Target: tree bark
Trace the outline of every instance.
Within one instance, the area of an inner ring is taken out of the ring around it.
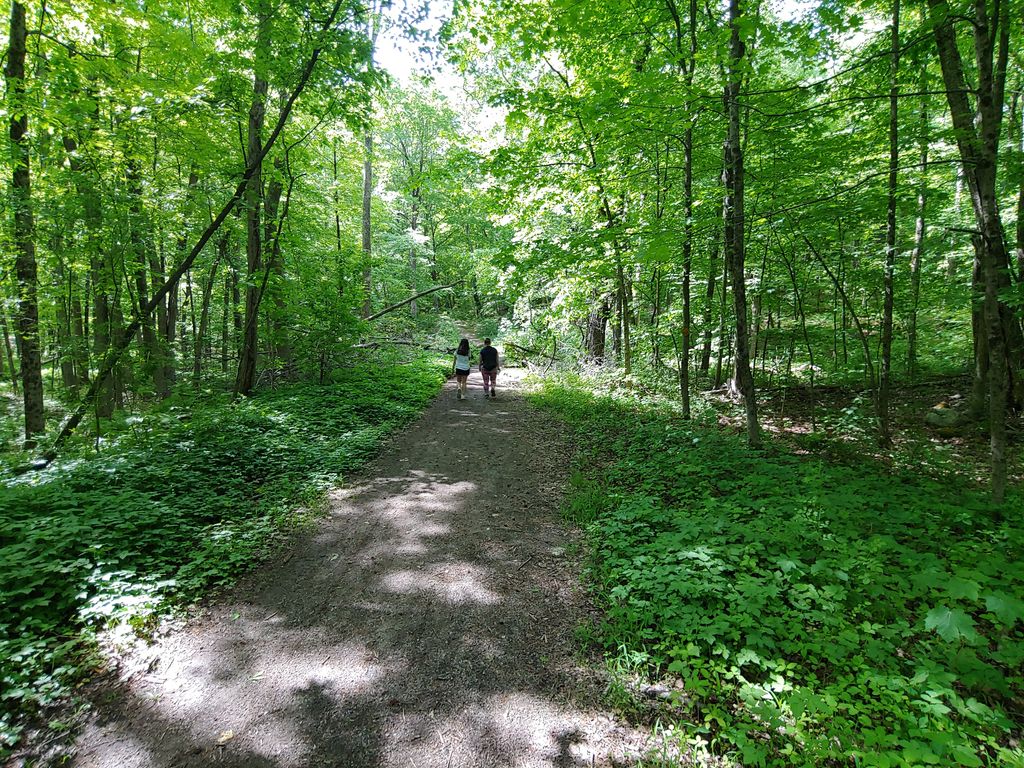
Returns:
[[[11,202],[14,209],[13,240],[15,252],[15,270],[18,286],[16,334],[20,344],[21,381],[24,410],[24,444],[27,449],[35,447],[38,437],[45,432],[42,369],[37,291],[38,281],[34,239],[34,216],[31,198],[30,157],[28,136],[28,112],[26,102],[25,67],[27,34],[25,6],[16,0],[11,4],[10,35],[5,74],[8,87],[9,131],[12,167]]]
[[[153,244],[145,237],[146,229],[140,168],[136,160],[129,158],[126,164],[126,178],[127,190],[130,198],[129,211],[129,234],[132,247],[134,261],[133,265],[136,285],[136,314],[141,316],[141,311],[148,301],[147,265]],[[147,371],[153,379],[154,389],[158,397],[166,397],[169,393],[164,376],[164,367],[159,339],[151,318],[147,318],[142,324],[141,329],[143,351]]]
[[[257,37],[254,56],[253,95],[248,121],[247,158],[261,158],[248,182],[245,195],[247,242],[247,275],[245,295],[245,316],[242,345],[234,391],[236,395],[249,395],[254,385],[257,362],[258,328],[257,315],[260,296],[256,280],[262,269],[261,194],[262,186],[262,133],[265,117],[268,80],[272,11],[268,0],[260,0],[257,10]]]
[[[889,110],[889,164],[887,198],[886,248],[883,281],[884,301],[881,344],[880,378],[877,402],[877,408],[880,425],[880,440],[884,446],[892,443],[890,417],[890,386],[894,293],[894,278],[896,258],[897,218],[897,188],[899,155],[898,110],[899,88],[898,81],[900,52],[899,43],[900,0],[894,0],[891,25],[890,79]]]
[[[193,350],[193,385],[196,390],[200,389],[202,374],[202,365],[210,321],[210,307],[214,284],[220,262],[226,258],[228,246],[228,235],[224,234],[219,238],[217,248],[217,255],[212,263],[208,277],[203,286],[199,323]]]
[[[730,268],[733,289],[736,329],[736,370],[739,387],[745,401],[748,444],[752,447],[761,447],[761,438],[753,378],[750,365],[745,280],[744,158],[740,137],[740,113],[741,67],[745,52],[745,45],[740,36],[741,9],[739,0],[729,0],[730,43],[728,77],[724,94],[724,104],[728,118],[728,130],[726,144],[726,202],[727,218],[725,251]]]
[[[586,339],[587,356],[590,361],[598,365],[603,365],[606,353],[606,331],[608,319],[611,312],[607,296],[600,295],[595,291],[592,300],[591,310],[588,316]]]
[[[999,210],[996,188],[998,149],[1002,120],[1009,41],[1009,2],[996,3],[990,15],[987,0],[975,0],[972,24],[977,72],[977,115],[971,107],[954,25],[946,0],[927,0],[933,16],[933,29],[949,106],[964,174],[971,196],[978,232],[975,237],[984,287],[983,317],[988,346],[990,458],[993,500],[1001,502],[1006,492],[1006,416],[1008,403],[1022,398],[1015,372],[1020,370],[1024,349],[1019,322],[1012,311],[1000,301],[1000,292],[1009,286],[1009,256]]]
[[[927,166],[929,153],[929,133],[928,96],[922,94],[920,108],[920,120],[918,141],[920,162],[920,177],[918,189],[915,223],[914,243],[910,261],[911,299],[911,308],[908,332],[908,374],[911,382],[915,381],[917,374],[917,328],[921,275],[921,262],[926,234],[926,212],[928,196]],[[921,81],[919,89],[923,94],[927,94],[927,62],[921,67]]]
[[[372,309],[372,245],[371,212],[373,177],[373,138],[371,130],[367,129],[364,138],[364,155],[362,201],[362,220],[361,224],[363,267],[362,274],[363,292],[362,315],[364,319],[370,316]]]
[[[630,375],[632,366],[630,331],[630,306],[629,293],[627,289],[625,275],[621,259],[617,254],[616,259],[616,271],[619,317],[619,321],[621,329],[621,347],[623,367],[625,375]]]
[[[679,369],[683,419],[691,418],[690,377],[690,352],[692,344],[691,330],[692,326],[691,285],[693,236],[693,121],[688,120],[683,139],[684,149],[684,229],[683,256],[683,319],[681,359]],[[687,94],[686,109],[687,115],[692,114],[692,104],[690,100],[696,63],[697,45],[697,0],[689,0],[689,33],[690,39],[689,54],[684,71]]]

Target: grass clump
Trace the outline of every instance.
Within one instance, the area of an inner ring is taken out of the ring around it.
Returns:
[[[144,634],[159,614],[173,604],[195,600],[258,562],[279,535],[310,517],[328,487],[372,455],[386,435],[415,417],[436,394],[444,378],[443,367],[426,359],[400,367],[367,365],[341,371],[330,386],[292,385],[244,401],[197,406],[185,419],[180,412],[156,412],[135,419],[131,429],[100,454],[70,457],[43,473],[6,480],[0,487],[0,730],[0,757],[17,742],[26,718],[67,695],[70,685],[88,671],[90,629],[124,621]]]
[[[649,675],[681,679],[687,713],[673,727],[698,744],[752,766],[1023,765],[1024,757],[1018,742],[1024,717],[1024,530],[1019,493],[998,510],[967,483],[942,482],[908,473],[890,474],[876,465],[845,466],[777,450],[751,451],[735,435],[681,421],[670,410],[597,396],[575,385],[545,384],[534,397],[576,428],[587,472],[574,476],[567,514],[584,525],[590,537],[591,577],[606,611],[599,637],[611,654],[645,659]]]

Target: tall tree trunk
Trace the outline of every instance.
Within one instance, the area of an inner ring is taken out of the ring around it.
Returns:
[[[373,179],[373,136],[371,130],[367,129],[364,138],[364,153],[362,203],[362,253],[363,261],[362,278],[363,290],[362,317],[366,319],[372,312],[372,245],[371,210]]]
[[[1024,171],[1018,170],[1019,179],[1018,186],[1016,228],[1016,276],[1019,289],[1024,292]],[[1018,168],[1024,168],[1024,108],[1011,110],[1011,119],[1014,127],[1011,134],[1015,139],[1014,145],[1018,163]],[[1024,91],[1018,90],[1013,94],[1013,102],[1015,106],[1020,105]]]
[[[208,277],[203,287],[199,324],[193,350],[193,387],[198,390],[201,384],[203,355],[209,330],[211,301],[218,268],[221,261],[226,259],[228,248],[228,234],[224,233],[219,239],[217,247],[217,255],[212,263]]]
[[[268,284],[271,295],[270,317],[271,336],[276,356],[280,365],[286,369],[293,362],[291,349],[286,330],[285,274],[280,235],[286,215],[286,207],[282,210],[281,201],[284,190],[284,183],[278,174],[285,170],[285,164],[278,159],[274,165],[277,172],[267,187],[265,206],[264,239],[265,248],[268,252],[268,265],[271,275],[271,280]]]
[[[126,164],[126,176],[127,190],[130,198],[129,211],[129,232],[133,255],[133,264],[136,287],[136,314],[140,316],[142,309],[148,301],[149,291],[147,276],[147,266],[150,262],[152,243],[146,236],[147,229],[144,211],[141,171],[137,161],[129,157]],[[153,379],[154,389],[158,397],[165,397],[169,394],[164,377],[164,369],[159,338],[151,318],[146,318],[142,323],[141,329],[142,343],[147,371]]]
[[[740,36],[742,13],[739,0],[729,0],[730,49],[728,75],[724,98],[728,119],[728,131],[726,145],[726,191],[727,219],[725,251],[732,278],[736,328],[736,369],[738,383],[745,402],[748,443],[751,447],[761,447],[761,437],[757,414],[756,396],[750,363],[747,324],[747,306],[745,288],[745,234],[743,150],[740,139],[740,93],[742,78],[741,69],[746,47]]]
[[[15,272],[18,284],[18,302],[16,332],[20,345],[21,380],[24,409],[25,448],[35,447],[38,436],[45,432],[41,351],[37,293],[38,281],[34,242],[34,217],[31,200],[30,161],[27,106],[25,102],[25,67],[27,34],[25,6],[16,0],[12,4],[10,23],[10,36],[5,75],[8,86],[9,131],[12,163],[11,201],[14,209],[13,237],[15,252]]]
[[[899,42],[900,0],[894,0],[891,27],[889,117],[889,161],[887,207],[886,249],[883,281],[884,301],[881,344],[880,378],[877,403],[877,409],[880,422],[880,438],[883,445],[891,444],[890,403],[890,383],[893,324],[894,278],[896,258],[897,218],[897,180],[899,156],[898,135],[898,109],[899,89],[898,82],[900,49]]]
[[[620,255],[616,255],[616,269],[619,315],[619,321],[621,329],[621,349],[623,366],[625,375],[630,375],[632,366],[630,331],[630,298]]]
[[[220,361],[221,373],[226,375],[228,370],[228,359],[230,346],[229,319],[232,311],[231,306],[231,290],[233,274],[233,269],[229,266],[225,273],[221,325],[221,336]]]
[[[11,341],[10,325],[9,324],[6,311],[0,306],[0,328],[3,336],[5,351],[11,378],[12,388],[15,393],[19,393],[19,369],[15,361],[14,350]]]
[[[588,319],[586,338],[587,356],[590,361],[598,365],[603,365],[605,360],[606,334],[607,323],[610,313],[610,308],[607,296],[595,291],[592,296],[591,308]]]
[[[73,289],[73,281],[63,258],[64,244],[62,238],[58,238],[53,244],[57,258],[56,271],[59,298],[56,305],[57,315],[57,350],[63,386],[73,397],[77,397],[80,382],[75,367],[74,349],[76,342],[72,329],[72,320],[71,305]]]
[[[707,283],[703,313],[703,347],[701,355],[700,370],[705,374],[709,372],[712,347],[712,329],[713,307],[716,288],[716,283],[718,267],[718,254],[719,244],[716,237],[710,251]]]
[[[929,128],[927,84],[927,61],[922,65],[920,89],[922,93],[920,108],[920,119],[918,143],[919,147],[920,167],[915,223],[914,243],[910,261],[911,299],[911,308],[908,332],[908,374],[911,381],[915,381],[917,374],[917,330],[921,275],[921,263],[926,233],[926,211],[928,195],[928,177],[927,173],[929,150]]]
[[[682,415],[685,420],[691,417],[690,387],[690,351],[692,344],[691,274],[692,270],[693,226],[692,218],[693,210],[693,125],[691,120],[684,131],[684,232],[683,255],[683,319],[681,360],[679,369],[682,404]],[[685,69],[685,85],[687,92],[686,113],[692,114],[691,96],[696,62],[697,46],[697,0],[689,0],[689,32],[690,40],[689,55]]]
[[[110,292],[115,284],[111,262],[103,246],[102,226],[103,222],[102,200],[99,192],[89,175],[88,163],[79,152],[79,142],[65,135],[63,145],[69,156],[69,165],[74,178],[74,183],[82,205],[83,221],[86,233],[85,248],[89,256],[89,284],[92,294],[92,320],[90,327],[92,338],[92,358],[102,360],[111,346],[114,319],[112,312]],[[115,403],[115,384],[120,377],[120,371],[115,371],[113,376],[107,378],[98,392],[95,402],[96,416],[107,417],[112,415]],[[98,118],[99,106],[97,101],[95,108],[85,123],[85,129],[90,135],[94,132]]]
[[[959,18],[950,14],[946,0],[927,0],[935,21],[933,28],[949,106],[965,177],[970,191],[978,232],[975,237],[984,287],[984,322],[988,345],[990,458],[993,500],[1003,501],[1006,482],[1006,413],[1010,397],[1017,399],[1016,373],[1021,367],[1020,355],[1024,349],[1018,320],[1000,299],[1000,292],[1009,285],[1009,260],[996,191],[998,149],[1002,117],[1009,43],[1009,2],[995,3],[996,12],[990,14],[987,0],[975,0],[974,16],[971,20],[977,69],[977,89],[968,91],[954,25]],[[977,114],[972,110],[968,95],[971,91],[977,93]]]
[[[250,178],[245,193],[247,241],[247,276],[245,296],[245,318],[239,364],[234,390],[236,395],[249,395],[255,383],[257,360],[259,287],[257,278],[262,268],[262,235],[260,223],[262,178],[262,162]],[[268,80],[272,10],[268,0],[259,0],[257,12],[257,38],[254,59],[253,98],[248,118],[247,158],[259,157],[262,149],[262,132],[265,116]]]

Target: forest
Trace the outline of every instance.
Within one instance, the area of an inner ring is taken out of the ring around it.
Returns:
[[[564,522],[593,611],[574,631],[577,651],[607,677],[601,706],[660,741],[632,758],[634,765],[1024,765],[1024,81],[1024,4],[1019,0],[455,0],[453,4],[380,0],[13,0],[2,36],[5,146],[0,161],[0,757],[40,766],[65,754],[91,711],[89,688],[125,644],[157,642],[167,624],[227,590],[328,517],[335,489],[357,476],[450,391],[451,355],[461,338],[495,338],[506,369],[524,369],[523,404],[572,448],[556,493]],[[416,63],[397,73],[394,50]]]

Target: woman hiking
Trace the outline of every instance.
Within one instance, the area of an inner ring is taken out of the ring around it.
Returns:
[[[470,373],[471,367],[469,356],[470,349],[468,338],[462,338],[455,353],[453,364],[453,372],[457,382],[457,400],[464,400],[466,396],[467,381]]]

